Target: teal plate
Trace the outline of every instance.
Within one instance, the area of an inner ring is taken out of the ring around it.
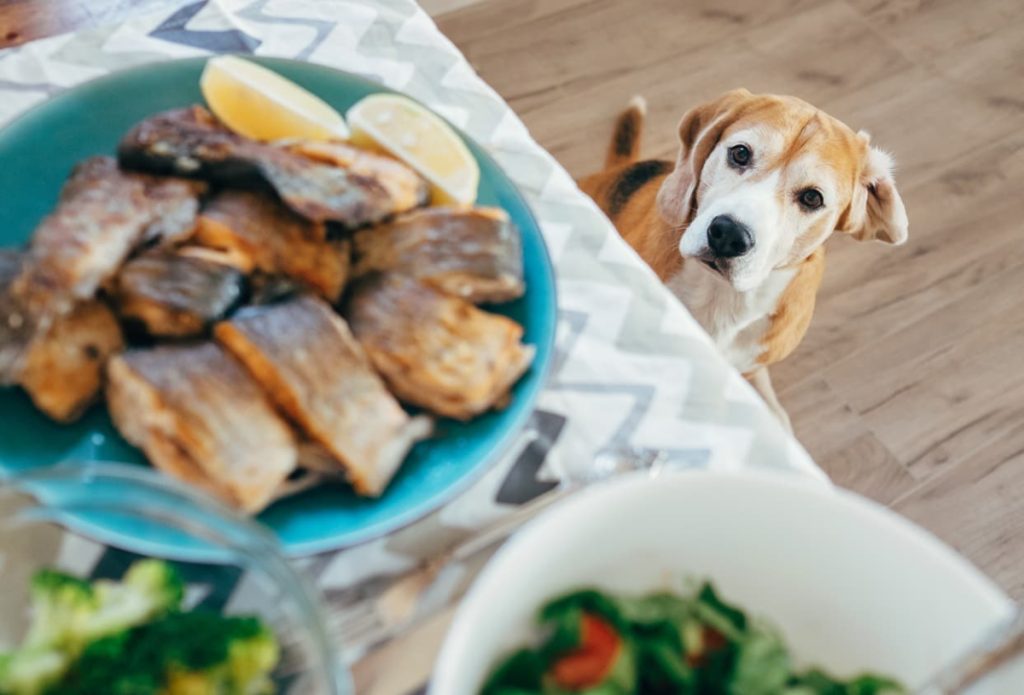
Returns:
[[[553,269],[540,230],[520,192],[480,146],[466,139],[481,169],[479,204],[504,207],[522,233],[527,292],[520,300],[494,308],[525,326],[524,341],[537,347],[534,366],[514,388],[510,406],[468,422],[440,421],[435,437],[415,447],[382,498],[360,499],[342,485],[326,485],[273,505],[258,518],[276,533],[289,555],[298,556],[347,547],[387,533],[415,521],[449,501],[481,476],[515,438],[528,418],[551,361],[557,311]],[[198,83],[205,59],[189,59],[145,66],[113,74],[63,92],[20,117],[0,132],[0,246],[25,244],[39,220],[53,208],[63,181],[76,162],[93,155],[114,153],[119,139],[133,124],[159,111],[201,102]],[[143,455],[118,436],[104,407],[98,405],[77,423],[66,427],[52,422],[35,410],[26,395],[14,389],[0,389],[0,471],[12,472],[70,461],[118,461],[146,465]],[[216,553],[203,543],[161,526],[141,524],[112,513],[97,512],[76,517],[72,522],[101,541],[136,552],[188,560],[217,561]],[[326,67],[280,59],[261,58],[257,61],[304,86],[342,112],[366,95],[387,90],[378,84]]]

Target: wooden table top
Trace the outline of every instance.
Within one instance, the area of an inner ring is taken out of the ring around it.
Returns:
[[[32,40],[68,32],[85,27],[115,22],[126,17],[146,10],[149,3],[145,0],[0,0],[0,48],[15,46]]]

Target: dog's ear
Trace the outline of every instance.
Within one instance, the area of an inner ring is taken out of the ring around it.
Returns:
[[[908,235],[908,218],[903,201],[897,190],[893,175],[894,164],[890,155],[882,150],[868,144],[861,179],[852,199],[849,218],[841,230],[850,234],[857,240],[874,240],[893,245],[900,245],[906,242]],[[869,139],[868,134],[862,131],[858,135],[867,143]]]
[[[669,224],[680,226],[688,222],[695,211],[696,195],[705,161],[718,142],[725,129],[734,121],[738,107],[752,96],[748,90],[742,88],[729,91],[713,100],[692,109],[684,115],[679,125],[680,150],[675,168],[665,181],[659,193],[657,202],[661,215]]]

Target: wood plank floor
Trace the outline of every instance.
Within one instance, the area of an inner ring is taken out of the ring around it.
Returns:
[[[898,250],[837,240],[830,242],[829,267],[814,323],[801,349],[775,370],[774,380],[802,442],[838,483],[876,498],[935,531],[975,561],[1015,597],[1024,599],[1024,87],[1024,3],[1001,0],[643,0],[424,0],[440,26],[523,118],[535,137],[577,177],[597,168],[613,117],[633,94],[643,94],[651,104],[646,156],[668,157],[675,149],[674,127],[685,109],[732,86],[799,95],[857,128],[865,128],[900,162],[897,178],[911,218],[911,242]]]

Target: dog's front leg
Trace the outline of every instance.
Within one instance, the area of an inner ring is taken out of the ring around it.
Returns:
[[[766,403],[779,419],[787,430],[791,433],[793,432],[790,420],[788,415],[775,394],[767,367],[760,367],[754,371],[745,375],[748,381],[761,396]]]

